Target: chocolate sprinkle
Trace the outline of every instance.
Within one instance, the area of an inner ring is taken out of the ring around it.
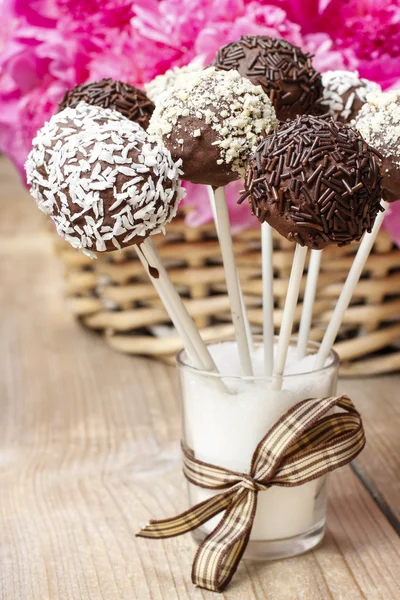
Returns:
[[[260,85],[267,94],[275,108],[278,119],[282,121],[294,118],[298,115],[309,112],[310,108],[322,97],[323,90],[321,76],[313,67],[311,61],[311,55],[305,53],[298,47],[284,40],[265,36],[243,36],[240,40],[223,46],[218,52],[213,64],[218,70],[237,70],[242,76],[247,78],[256,85]]]
[[[58,109],[59,113],[67,107],[75,108],[79,103],[83,101],[90,105],[111,109],[119,112],[128,119],[137,123],[146,130],[155,107],[153,103],[142,90],[136,88],[126,83],[109,79],[102,79],[102,80],[79,85],[66,92],[63,99],[60,103]]]
[[[359,240],[365,231],[371,231],[377,214],[381,209],[380,200],[382,196],[382,178],[380,174],[380,160],[368,145],[361,143],[362,139],[358,132],[335,120],[302,115],[295,120],[295,136],[292,122],[282,123],[277,131],[265,137],[250,160],[243,193],[238,203],[248,198],[250,208],[256,207],[254,212],[261,222],[266,221],[288,239],[315,249],[320,249],[330,244],[346,245],[355,240]],[[275,167],[271,178],[269,168],[273,163]],[[263,156],[264,164],[260,167],[259,156]],[[279,155],[279,167],[276,166],[276,159]],[[349,169],[349,162],[353,161],[354,165]],[[329,154],[324,152],[329,147]],[[300,155],[305,156],[300,162]]]

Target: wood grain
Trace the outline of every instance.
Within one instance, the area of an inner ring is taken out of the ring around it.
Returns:
[[[189,536],[159,542],[134,538],[135,531],[150,518],[170,515],[185,506],[185,485],[180,471],[178,398],[174,370],[164,364],[115,353],[95,334],[81,328],[66,309],[62,296],[63,286],[60,266],[53,254],[50,236],[32,202],[17,184],[8,167],[2,161],[0,199],[0,404],[1,408],[0,431],[0,599],[5,600],[192,600],[213,599],[216,595],[193,588],[190,582],[190,567],[195,547]],[[326,600],[388,600],[400,598],[399,570],[400,541],[392,527],[349,467],[332,475],[328,533],[322,546],[312,553],[293,559],[271,563],[243,563],[229,590],[219,597],[228,600]],[[346,389],[363,412],[369,443],[359,462],[393,507],[398,506],[399,441],[395,439],[400,407],[394,396],[400,377],[346,382]]]
[[[340,387],[342,391],[346,391],[362,412],[364,424],[368,435],[366,447],[356,462],[366,480],[370,483],[370,487],[377,490],[400,523],[400,438],[399,434],[400,418],[400,379],[397,375],[367,379],[361,388],[357,380],[348,380],[341,382]]]

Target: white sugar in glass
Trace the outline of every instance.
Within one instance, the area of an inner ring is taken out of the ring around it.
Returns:
[[[291,342],[283,383],[282,390],[272,390],[272,380],[263,375],[264,364],[262,339],[258,339],[253,357],[254,377],[241,376],[240,362],[235,342],[224,342],[208,345],[210,352],[220,372],[227,391],[215,382],[220,376],[195,369],[188,363],[184,351],[178,356],[183,412],[183,440],[197,459],[235,471],[248,472],[254,450],[260,441],[274,424],[290,407],[307,398],[332,396],[336,394],[337,376],[339,361],[336,353],[331,353],[323,368],[317,371],[312,370],[319,344],[309,344],[307,356],[299,361],[296,357],[296,339]],[[324,536],[326,509],[326,476],[296,487],[282,487],[274,486],[263,492],[259,492],[256,516],[245,558],[272,559],[299,554],[317,545]],[[188,484],[190,507],[212,496],[215,492]],[[195,539],[200,542],[219,522],[222,515],[218,515],[194,532]]]

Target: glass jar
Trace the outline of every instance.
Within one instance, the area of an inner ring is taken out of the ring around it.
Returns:
[[[318,350],[320,344],[310,343],[308,347],[307,358],[292,367],[292,372],[305,367],[305,372],[293,372],[284,376],[281,390],[276,389],[272,378],[261,375],[252,377],[233,374],[240,372],[234,341],[208,344],[222,374],[211,373],[197,369],[190,364],[184,350],[177,357],[180,381],[182,409],[183,441],[199,460],[239,472],[249,472],[252,455],[260,441],[279,418],[291,407],[304,399],[336,395],[339,360],[338,355],[332,351],[323,368],[313,371],[313,356]],[[316,546],[323,538],[325,529],[327,490],[327,475],[296,487],[284,487],[274,486],[258,494],[257,509],[249,543],[244,558],[264,560],[282,558],[300,554]],[[212,496],[215,492],[188,483],[190,507]],[[222,517],[218,515],[193,532],[195,540],[200,543],[216,526]],[[292,338],[289,355],[295,355],[296,338]],[[262,338],[255,337],[256,350],[262,346]]]

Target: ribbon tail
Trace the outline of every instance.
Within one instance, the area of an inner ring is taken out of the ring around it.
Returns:
[[[237,569],[239,563],[247,546],[250,537],[257,505],[257,491],[243,488],[237,495],[226,511],[220,523],[205,539],[200,546],[195,557],[192,570],[192,582],[198,586],[216,592],[222,592],[230,582]]]
[[[163,520],[152,520],[136,534],[136,537],[152,538],[156,539],[174,537],[187,533],[197,528],[210,519],[228,507],[232,502],[233,497],[237,494],[238,487],[237,485],[232,488],[210,498],[198,504],[184,512],[174,517]]]

